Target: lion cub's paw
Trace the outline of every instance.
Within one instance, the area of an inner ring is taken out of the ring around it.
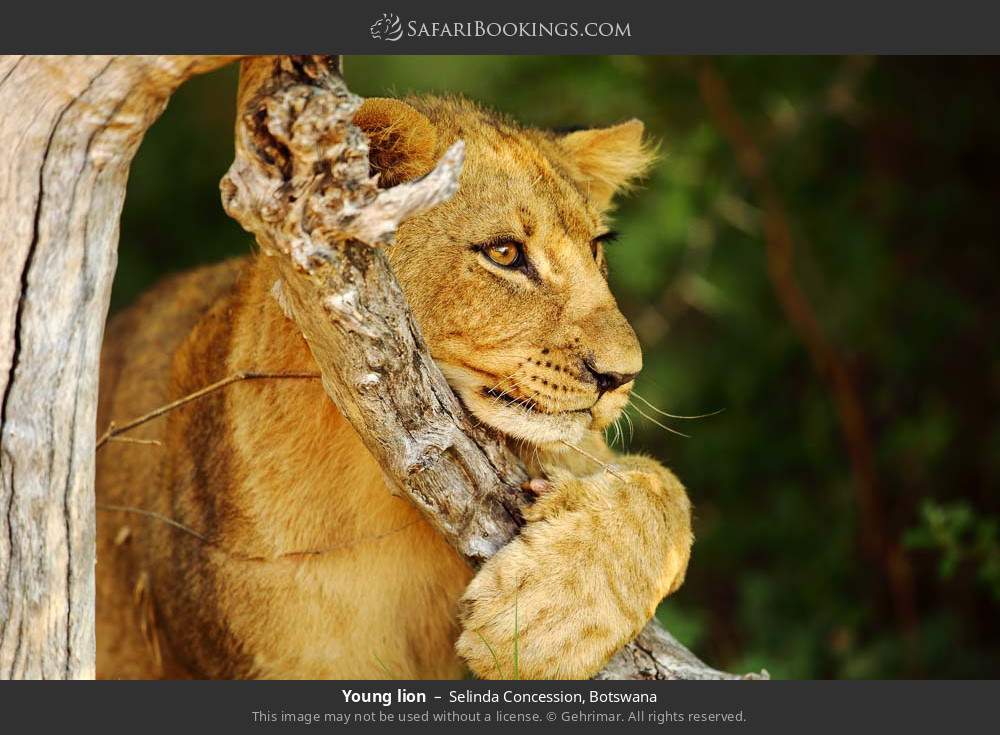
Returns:
[[[464,593],[458,612],[463,631],[455,647],[477,676],[484,678],[585,678],[592,675],[651,618],[660,599],[681,586],[692,543],[689,500],[674,475],[651,461],[637,458],[632,468],[616,466],[615,476],[605,472],[582,478],[555,475],[549,489],[524,513],[529,522],[519,536],[485,564]]]

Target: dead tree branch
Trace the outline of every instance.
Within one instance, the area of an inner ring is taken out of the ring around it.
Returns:
[[[162,112],[172,92],[190,76],[216,68],[229,59],[185,56],[25,57],[0,57],[0,138],[5,153],[0,168],[0,214],[5,262],[0,271],[0,644],[0,678],[92,678],[94,674],[94,566],[95,562],[94,463],[98,359],[115,263],[119,220],[130,162],[147,128]]]
[[[463,153],[461,142],[449,149],[431,175],[381,192],[369,174],[366,139],[350,121],[361,100],[347,90],[331,57],[261,57],[243,62],[237,116],[235,161],[220,185],[226,211],[256,238],[265,256],[278,258],[282,279],[275,294],[302,331],[317,362],[326,392],[350,421],[398,491],[414,503],[471,565],[477,566],[518,533],[524,499],[518,488],[527,477],[517,459],[496,439],[469,420],[427,350],[379,245],[390,242],[399,222],[448,198],[457,188]],[[619,652],[601,676],[607,678],[735,678],[705,666],[652,621],[635,642]]]

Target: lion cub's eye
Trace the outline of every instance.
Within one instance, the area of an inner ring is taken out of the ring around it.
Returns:
[[[482,248],[482,252],[494,263],[505,268],[515,268],[519,266],[523,263],[523,253],[520,244],[512,241],[486,245]]]

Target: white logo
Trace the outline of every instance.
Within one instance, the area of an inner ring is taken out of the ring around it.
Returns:
[[[399,40],[403,34],[403,28],[399,16],[391,13],[383,13],[382,17],[370,27],[370,32],[373,39],[389,41],[393,42]]]

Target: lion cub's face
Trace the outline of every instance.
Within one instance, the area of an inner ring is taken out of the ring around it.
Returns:
[[[610,128],[560,135],[520,128],[460,99],[412,99],[410,105],[394,100],[368,100],[354,120],[372,139],[371,163],[388,185],[426,173],[446,147],[459,137],[466,142],[466,160],[458,193],[449,201],[403,224],[388,255],[433,354],[453,389],[478,419],[511,437],[538,445],[579,440],[588,429],[601,429],[619,417],[642,361],[639,343],[608,288],[603,245],[613,236],[604,217],[614,192],[644,170],[652,158],[642,141],[642,124],[635,120]]]

